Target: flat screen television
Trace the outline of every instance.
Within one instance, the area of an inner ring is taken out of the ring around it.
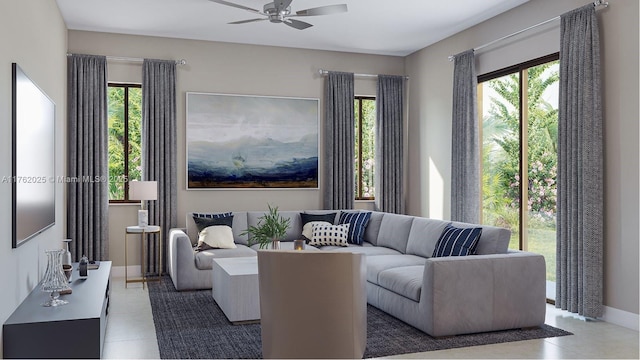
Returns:
[[[12,187],[12,247],[16,248],[46,229],[55,224],[55,105],[45,92],[34,83],[16,63],[12,63],[12,175],[11,179]]]

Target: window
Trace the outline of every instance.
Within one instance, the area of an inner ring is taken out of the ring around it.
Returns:
[[[484,224],[507,227],[513,231],[509,248],[533,251],[545,255],[548,281],[555,282],[556,236],[556,192],[559,68],[558,53],[549,56],[478,77],[478,111],[481,123],[482,155],[482,212]]]
[[[354,152],[355,156],[355,200],[373,200],[375,196],[374,180],[375,162],[374,131],[376,114],[375,97],[364,97],[356,96],[354,105],[355,119],[355,148]]]
[[[141,156],[142,90],[139,84],[110,84],[108,86],[108,118],[109,198],[110,202],[129,202],[128,181],[141,179]]]

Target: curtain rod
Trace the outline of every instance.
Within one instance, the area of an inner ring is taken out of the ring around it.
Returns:
[[[377,78],[378,76],[379,75],[371,74],[366,74],[354,73],[354,77],[360,77],[373,78]],[[329,72],[328,70],[320,69],[317,71],[323,76],[327,75]],[[403,77],[405,80],[409,80],[409,77],[407,76],[403,76]]]
[[[538,27],[546,24],[560,19],[560,15],[531,26],[508,35],[502,37],[485,44],[481,45],[472,49],[475,51],[477,51],[481,49],[492,45],[496,43],[507,39]],[[602,6],[606,8],[610,5],[607,1],[603,0],[597,0],[593,2],[594,7]],[[455,59],[455,55],[448,56],[449,61],[453,61]]]
[[[143,62],[144,60],[143,58],[127,57],[107,56],[106,55],[107,60],[113,61],[132,62]],[[175,60],[176,65],[186,65],[187,63],[188,62],[184,59],[179,59],[181,60]],[[74,55],[71,53],[67,53],[67,57],[68,56]]]

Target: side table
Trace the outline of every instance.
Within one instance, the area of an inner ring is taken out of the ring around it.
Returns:
[[[128,283],[137,282],[142,282],[144,288],[144,283],[150,280],[145,274],[146,264],[145,258],[146,248],[145,244],[149,241],[148,234],[152,234],[157,233],[159,238],[159,246],[157,259],[158,267],[158,275],[156,280],[160,281],[162,270],[162,241],[161,226],[149,225],[145,227],[135,226],[129,226],[126,228],[125,239],[125,289]],[[142,277],[138,279],[129,279],[127,270],[128,264],[128,259],[127,255],[128,251],[128,236],[132,234],[140,234],[141,236],[142,247],[141,252],[141,269]]]
[[[260,319],[259,285],[258,276],[258,265],[256,256],[251,257],[217,258],[212,259],[212,296],[229,320],[234,324],[240,324],[255,321]]]

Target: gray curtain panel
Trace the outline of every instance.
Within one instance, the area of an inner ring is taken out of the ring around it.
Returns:
[[[603,313],[603,124],[601,103],[599,31],[594,4],[589,5],[561,15],[560,85],[559,104],[558,149],[557,221],[557,262],[556,307],[588,317],[601,317]]]
[[[78,261],[85,254],[89,260],[109,260],[108,251],[108,149],[107,76],[106,57],[89,55],[70,55],[68,59],[68,86],[67,90],[68,136],[67,149],[68,153],[67,176],[80,180],[67,183],[67,237],[73,240],[70,245],[73,261]],[[81,179],[94,179],[87,181]]]
[[[379,75],[377,83],[376,114],[375,132],[376,136],[375,168],[376,180],[375,186],[376,190],[375,198],[376,209],[380,211],[400,214],[404,214],[405,208],[404,190],[403,186],[404,182],[403,176],[404,170],[403,163],[404,159],[403,152],[403,128],[404,82],[404,76]]]
[[[354,73],[329,72],[325,81],[325,136],[324,191],[324,209],[352,209],[354,205],[354,90]]]
[[[477,78],[475,68],[475,59],[473,50],[468,50],[455,56],[453,88],[452,135],[451,202],[451,220],[472,223],[479,223],[481,219],[480,212],[481,200],[479,130],[477,111]]]
[[[149,223],[161,226],[163,243],[161,248],[156,234],[154,240],[147,249],[146,255],[148,267],[145,271],[151,273],[165,272],[166,266],[166,253],[169,229],[176,226],[177,222],[176,205],[177,186],[176,133],[176,65],[174,61],[144,59],[142,73],[143,84],[142,89],[143,93],[142,154],[143,180],[158,182],[158,197],[156,201],[149,201]],[[162,270],[157,263],[158,251],[161,251]]]

